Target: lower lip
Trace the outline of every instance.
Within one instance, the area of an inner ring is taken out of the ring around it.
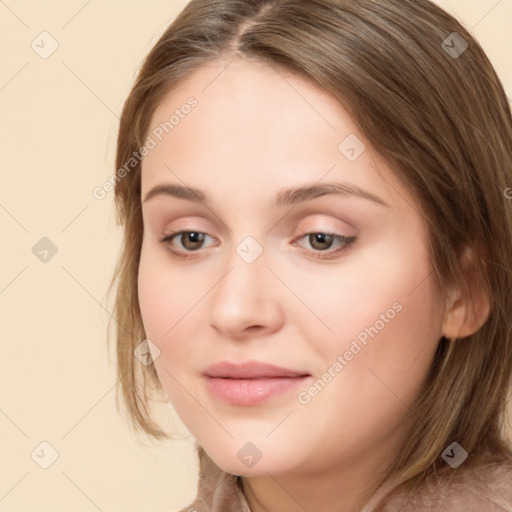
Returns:
[[[234,405],[249,406],[256,405],[264,402],[275,396],[289,391],[303,383],[309,378],[309,376],[293,377],[281,377],[254,379],[237,379],[206,377],[207,386],[212,394],[223,401]]]

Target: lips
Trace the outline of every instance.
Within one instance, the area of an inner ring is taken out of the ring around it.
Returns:
[[[225,361],[213,365],[207,368],[204,373],[205,381],[207,388],[214,397],[223,402],[238,406],[256,406],[273,398],[291,391],[311,377],[309,373],[255,361],[251,361],[240,364],[236,364]]]
[[[280,378],[308,377],[309,373],[277,366],[271,364],[255,361],[250,361],[245,363],[237,364],[228,361],[224,361],[210,366],[204,371],[204,375],[208,377],[235,379],[250,379]]]

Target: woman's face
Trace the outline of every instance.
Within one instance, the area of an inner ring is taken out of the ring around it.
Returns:
[[[234,474],[251,475],[314,471],[392,456],[401,441],[399,428],[430,367],[443,328],[429,255],[424,220],[413,198],[386,163],[370,147],[346,111],[326,91],[306,80],[261,64],[237,59],[212,63],[192,75],[164,98],[152,117],[142,175],[144,234],[139,272],[139,299],[146,335],[161,351],[154,363],[163,388],[185,425],[220,467]],[[258,370],[252,379],[205,377],[204,372],[212,365],[222,362],[241,364],[252,360],[292,370],[303,377],[272,377]],[[151,189],[164,185],[170,188],[144,200]],[[184,191],[182,186],[200,190],[204,197]],[[163,244],[160,240],[172,233],[180,233]]]

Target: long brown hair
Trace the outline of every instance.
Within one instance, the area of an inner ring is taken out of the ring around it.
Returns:
[[[155,422],[150,406],[153,391],[162,390],[153,365],[143,366],[134,357],[133,350],[145,337],[137,295],[137,276],[143,233],[140,190],[140,162],[126,172],[126,162],[146,143],[151,115],[166,94],[182,79],[218,56],[242,55],[313,80],[335,96],[347,110],[373,148],[385,158],[412,193],[427,224],[431,256],[443,304],[451,284],[458,283],[469,298],[476,289],[488,290],[492,311],[480,330],[462,340],[442,338],[423,390],[411,406],[414,417],[411,431],[388,473],[399,472],[412,484],[441,466],[440,454],[454,440],[469,453],[472,464],[512,457],[504,438],[507,399],[512,371],[512,202],[506,192],[512,184],[512,122],[510,108],[502,84],[480,45],[461,24],[429,0],[192,0],[164,33],[144,61],[122,111],[117,147],[115,195],[118,223],[124,227],[123,247],[109,290],[118,282],[114,313],[117,323],[117,362],[123,400],[133,427],[155,439],[170,438]],[[469,268],[462,264],[461,254],[469,246],[477,256]]]

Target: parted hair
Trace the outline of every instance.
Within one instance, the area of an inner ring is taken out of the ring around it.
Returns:
[[[449,287],[457,284],[467,298],[477,290],[486,290],[490,299],[490,316],[474,334],[460,338],[440,338],[437,352],[422,389],[410,409],[412,424],[404,445],[387,470],[388,475],[400,473],[411,486],[433,472],[437,474],[446,466],[440,455],[455,440],[469,453],[468,464],[512,459],[512,453],[506,439],[506,408],[511,385],[512,363],[512,120],[509,102],[499,78],[478,42],[459,21],[428,0],[192,0],[170,25],[144,59],[122,111],[117,144],[116,169],[120,169],[145,142],[153,112],[175,85],[205,64],[221,57],[243,56],[312,80],[336,97],[353,119],[368,142],[390,165],[414,197],[427,226],[429,248],[441,305],[447,303]],[[139,307],[137,281],[143,233],[141,205],[141,163],[115,182],[116,221],[123,227],[123,243],[109,290],[116,286],[114,313],[119,394],[133,429],[157,440],[171,437],[154,420],[151,401],[162,389],[153,364],[145,367],[134,356],[134,348],[146,338]],[[468,264],[461,256],[469,246],[476,257]]]

